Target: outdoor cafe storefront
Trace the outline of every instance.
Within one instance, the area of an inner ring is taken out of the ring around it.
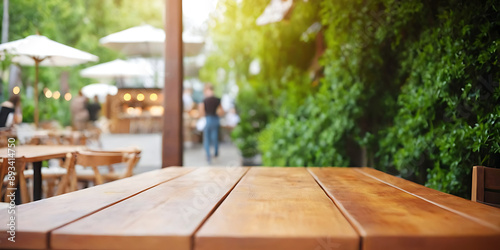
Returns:
[[[139,89],[133,88],[120,88],[115,96],[108,95],[106,102],[106,116],[110,122],[109,127],[111,133],[158,133],[162,132],[163,98],[162,90],[158,88],[143,88]]]

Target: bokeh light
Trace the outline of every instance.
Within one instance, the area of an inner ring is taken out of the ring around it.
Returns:
[[[59,91],[55,91],[53,94],[53,98],[57,100],[59,99],[61,95]]]
[[[67,101],[70,101],[72,97],[71,93],[67,93],[64,95],[64,99]]]
[[[51,98],[52,96],[52,92],[51,91],[47,89],[45,92],[45,97],[47,98]]]

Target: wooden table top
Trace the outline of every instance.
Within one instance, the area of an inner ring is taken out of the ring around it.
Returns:
[[[20,158],[24,157],[26,161],[31,162],[41,161],[46,160],[65,157],[67,153],[75,152],[86,148],[84,146],[64,145],[20,145],[10,148],[15,151],[15,157]],[[8,154],[11,152],[8,147],[0,148],[0,158],[9,158]]]
[[[53,249],[176,249],[215,250],[238,249],[251,250],[312,249],[497,249],[500,244],[500,210],[444,193],[368,168],[308,168],[222,167],[207,168],[173,167],[146,173],[125,179],[51,198],[18,206],[16,212],[16,243],[8,242],[7,227],[9,215],[5,209],[0,211],[0,248]]]

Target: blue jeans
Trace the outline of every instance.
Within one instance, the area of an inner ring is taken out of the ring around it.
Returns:
[[[219,122],[219,117],[217,116],[206,116],[206,125],[204,129],[203,140],[204,147],[206,152],[208,162],[210,162],[211,158],[210,151],[210,146],[214,144],[214,151],[215,149],[214,155],[218,157],[218,144]]]

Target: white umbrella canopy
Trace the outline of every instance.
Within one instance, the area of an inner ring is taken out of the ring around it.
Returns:
[[[94,84],[90,84],[83,87],[81,91],[84,96],[88,98],[94,98],[94,96],[97,96],[100,102],[104,101],[107,95],[116,95],[118,91],[118,87],[103,83],[96,83]]]
[[[143,25],[134,27],[115,33],[109,35],[100,39],[100,43],[104,46],[114,50],[120,51],[126,55],[131,56],[141,56],[150,57],[163,56],[165,44],[165,33],[163,29],[156,28],[150,25]],[[186,34],[183,37],[185,54],[192,55],[199,53],[204,44],[204,39],[203,37]]]
[[[35,66],[34,100],[35,104],[34,116],[35,125],[38,126],[39,109],[38,106],[38,70],[39,66],[72,66],[92,61],[98,61],[98,57],[89,53],[85,52],[51,40],[44,36],[38,35],[32,35],[22,39],[6,43],[0,45],[0,56],[5,59],[5,54],[9,54],[13,55],[12,61],[26,66]]]
[[[151,74],[145,68],[140,65],[132,63],[120,59],[100,64],[87,68],[86,68],[79,72],[82,77],[91,78],[101,79],[112,78],[125,78],[142,76],[146,76]]]
[[[150,25],[143,25],[134,27],[115,33],[109,35],[100,39],[100,43],[104,46],[121,52],[129,56],[159,56],[163,55],[165,36],[164,30],[156,28]]]
[[[14,55],[12,62],[27,66],[35,66],[37,60],[40,66],[72,66],[92,61],[98,61],[98,57],[89,53],[85,52],[51,40],[44,36],[38,35],[32,35],[22,39],[6,43],[0,45],[0,53],[6,53]]]

